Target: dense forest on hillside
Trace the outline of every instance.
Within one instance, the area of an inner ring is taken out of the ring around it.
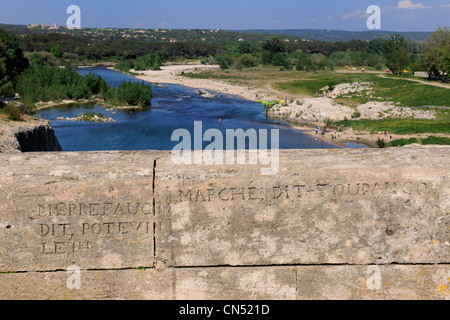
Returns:
[[[373,67],[379,70],[384,68],[383,46],[391,40],[377,39],[370,41],[353,40],[346,42],[292,42],[279,37],[273,37],[263,41],[241,41],[225,43],[179,42],[172,43],[151,41],[145,42],[129,39],[122,39],[115,41],[92,42],[85,37],[55,34],[25,36],[19,40],[30,60],[53,64],[77,64],[101,62],[105,61],[119,63],[118,70],[127,71],[137,65],[139,70],[150,69],[157,70],[162,63],[168,61],[177,61],[187,59],[199,59],[204,63],[218,63],[226,69],[233,66],[238,68],[249,67],[259,64],[272,64],[289,69],[301,65],[309,70],[319,70],[328,67],[332,69],[336,66],[362,66]],[[426,42],[404,40],[409,55],[410,67],[415,70],[423,69],[422,58],[425,48]],[[272,43],[277,40],[277,49],[264,48],[264,44]],[[156,62],[149,62],[156,58]]]

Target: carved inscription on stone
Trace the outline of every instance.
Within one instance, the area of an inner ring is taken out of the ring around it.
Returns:
[[[184,167],[182,171],[168,162],[159,165],[156,174],[156,206],[157,256],[168,266],[196,267],[207,266],[241,266],[349,264],[430,263],[438,263],[449,259],[448,244],[450,240],[448,208],[449,184],[444,152],[435,152],[425,161],[420,157],[408,157],[398,152],[389,153],[352,151],[351,155],[329,152],[299,151],[282,153],[279,174],[269,177],[261,176],[257,168],[246,166],[229,167],[197,166]],[[388,164],[381,168],[379,163]]]
[[[171,195],[171,201],[176,202],[206,202],[217,201],[221,202],[238,201],[264,201],[314,197],[323,197],[336,198],[340,196],[357,196],[374,197],[400,195],[401,196],[420,196],[432,190],[431,189],[428,182],[406,182],[383,182],[361,183],[325,183],[327,182],[313,184],[303,183],[299,183],[287,185],[280,184],[269,188],[243,187],[209,188],[205,190],[193,189],[186,189],[177,191]]]
[[[151,236],[153,225],[150,218],[153,210],[152,204],[148,203],[117,203],[110,202],[106,203],[93,203],[85,204],[63,203],[42,205],[38,205],[36,212],[39,224],[39,234],[41,241],[41,254],[67,254],[89,250],[94,248],[95,244],[95,239],[121,237],[126,241],[127,237],[131,238],[140,236],[147,237]],[[59,218],[55,223],[55,217]]]
[[[73,153],[30,155],[11,155],[0,157],[0,211],[1,215],[0,226],[0,272],[65,270],[72,264],[84,269],[113,269],[145,267],[152,267],[154,263],[154,220],[153,175],[154,158],[149,152],[136,153],[132,152],[116,153]]]

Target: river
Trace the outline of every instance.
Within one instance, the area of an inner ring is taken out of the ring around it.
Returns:
[[[42,118],[49,120],[64,151],[153,150],[171,150],[180,142],[172,141],[172,133],[177,129],[187,129],[194,137],[194,122],[201,121],[203,130],[218,129],[222,132],[224,137],[227,129],[255,129],[258,133],[260,129],[268,129],[270,142],[270,129],[279,129],[280,149],[338,149],[342,148],[322,141],[315,141],[312,137],[290,127],[287,123],[277,120],[266,119],[263,106],[259,103],[250,101],[234,96],[217,93],[215,98],[204,97],[197,94],[195,89],[178,85],[162,84],[162,86],[153,86],[153,97],[151,107],[144,110],[112,110],[108,111],[102,106],[82,103],[64,105],[38,111]],[[90,72],[103,77],[111,86],[118,87],[124,80],[143,81],[116,71],[104,68],[89,68],[77,70],[82,75],[86,75]],[[114,123],[73,122],[57,120],[58,117],[71,118],[89,111],[98,112],[114,119]],[[348,143],[347,148],[368,148],[363,145]],[[209,145],[205,141],[204,146]]]

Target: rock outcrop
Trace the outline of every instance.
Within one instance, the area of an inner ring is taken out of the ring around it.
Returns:
[[[436,119],[436,112],[433,110],[422,110],[418,108],[402,107],[397,103],[377,101],[372,95],[371,83],[365,82],[359,83],[345,83],[337,85],[331,90],[327,87],[321,89],[317,93],[320,97],[309,98],[296,100],[290,103],[280,104],[275,105],[267,110],[266,113],[269,118],[273,118],[287,120],[291,122],[319,124],[324,124],[330,121],[341,121],[345,119],[369,119],[374,120],[388,118],[400,118],[431,119]],[[340,104],[335,101],[336,98],[350,98],[354,96],[368,97],[367,103],[361,104],[354,108]]]
[[[54,131],[48,121],[36,120],[37,121],[17,122],[7,122],[0,124],[0,151],[5,153],[16,152],[53,152],[62,151],[62,149]]]

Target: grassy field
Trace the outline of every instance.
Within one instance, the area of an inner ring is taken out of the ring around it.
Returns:
[[[372,96],[377,100],[384,101],[398,102],[401,106],[417,107],[426,106],[441,106],[450,107],[450,93],[449,89],[437,87],[429,85],[421,84],[405,80],[382,78],[374,74],[347,74],[325,73],[323,74],[316,74],[308,75],[305,79],[281,83],[275,83],[274,87],[280,90],[283,90],[291,94],[300,94],[315,95],[318,90],[327,86],[343,83],[368,82],[372,83],[373,92]],[[368,101],[368,96],[354,97],[349,100],[343,99],[336,101],[342,103],[349,102],[350,107],[356,103],[363,103]]]
[[[450,134],[450,119],[434,120],[410,119],[383,119],[381,120],[345,120],[334,123],[334,125],[338,127],[349,128],[351,127],[363,131],[374,133],[381,132],[386,130],[394,134],[411,134],[434,133],[443,133]]]
[[[450,107],[450,95],[448,89],[408,81],[406,75],[404,80],[384,78],[378,76],[377,74],[364,73],[338,73],[333,71],[301,72],[294,70],[284,71],[280,71],[278,67],[269,66],[265,67],[257,67],[240,70],[232,69],[226,70],[208,71],[197,73],[187,73],[183,76],[198,79],[224,80],[247,85],[261,86],[261,84],[269,84],[276,89],[291,95],[306,95],[313,96],[321,89],[327,86],[344,83],[363,82],[371,82],[374,92],[373,96],[381,101],[386,101],[399,102],[401,106],[417,107],[424,106],[441,106]],[[368,97],[364,96],[347,99],[342,99],[341,102],[349,102],[350,106],[367,101]]]

